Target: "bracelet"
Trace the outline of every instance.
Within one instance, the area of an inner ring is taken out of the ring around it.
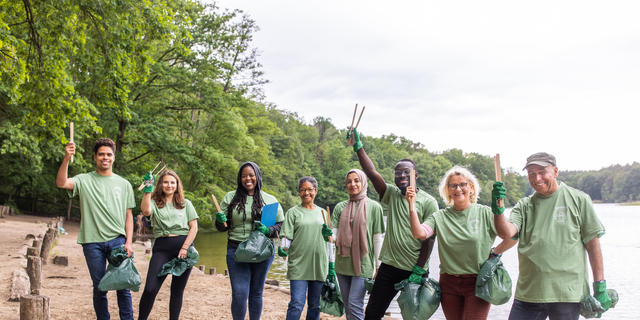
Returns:
[[[494,251],[492,251],[496,248],[494,247],[492,248],[491,249],[490,254],[495,257],[499,256],[497,255],[499,254],[494,253]]]

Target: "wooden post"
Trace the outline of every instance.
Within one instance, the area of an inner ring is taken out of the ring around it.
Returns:
[[[229,274],[229,273],[228,269],[225,269],[225,276],[228,276]]]
[[[410,211],[414,211],[416,210],[415,207],[417,195],[416,183],[415,176],[415,171],[413,167],[411,168],[410,169],[410,186],[413,187],[414,192],[416,192],[416,197],[414,197],[412,201],[409,205],[409,207]]]
[[[28,256],[27,267],[27,273],[29,277],[30,281],[30,293],[32,294],[39,295],[42,287],[42,265],[41,263],[42,259],[38,256]]]
[[[20,320],[50,320],[50,299],[48,296],[34,295],[29,295],[25,296],[20,296]]]
[[[27,256],[33,256],[40,257],[40,249],[35,247],[28,247],[27,250]]]
[[[211,275],[215,275],[216,271],[216,268],[210,267],[209,270],[209,274]]]
[[[46,260],[47,260],[54,241],[55,239],[55,235],[56,233],[54,228],[49,228],[46,232],[44,237],[43,239],[42,246],[40,254],[40,256],[42,259],[42,264],[46,264]]]
[[[501,176],[501,172],[500,159],[499,154],[496,154],[494,157],[494,165],[496,180],[496,182],[500,182],[502,181]],[[503,199],[498,199],[497,202],[498,207],[502,208],[504,207],[503,203]]]
[[[205,265],[200,265],[199,268],[200,271],[204,273],[205,271]]]
[[[67,216],[67,220],[70,221],[70,213],[72,205],[72,199],[70,199],[69,202]]]
[[[36,248],[38,251],[37,257],[38,255],[39,257],[42,246],[42,240],[40,239],[34,239],[33,242],[32,247]]]
[[[70,142],[74,142],[74,123],[72,122],[70,122]],[[74,161],[74,157],[72,154],[71,157],[70,162],[73,163]]]

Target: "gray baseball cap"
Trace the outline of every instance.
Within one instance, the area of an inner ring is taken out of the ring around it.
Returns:
[[[523,170],[525,170],[527,166],[531,165],[532,164],[539,165],[543,167],[546,167],[550,165],[556,166],[556,160],[554,156],[550,154],[543,152],[540,152],[533,154],[527,158],[527,162]]]

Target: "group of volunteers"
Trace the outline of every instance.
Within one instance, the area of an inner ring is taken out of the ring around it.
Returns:
[[[214,224],[217,230],[228,234],[226,259],[232,292],[230,311],[233,320],[245,319],[248,308],[249,320],[259,320],[262,314],[265,279],[276,254],[287,260],[291,296],[285,319],[300,319],[306,303],[306,319],[319,319],[323,282],[329,277],[338,281],[347,319],[381,319],[397,293],[395,285],[404,280],[421,284],[430,276],[427,259],[436,238],[440,264],[439,279],[442,311],[447,319],[487,319],[491,303],[475,296],[476,279],[483,264],[518,244],[519,275],[509,319],[578,319],[580,301],[590,295],[587,262],[591,266],[593,281],[593,296],[604,311],[608,310],[612,302],[607,292],[599,239],[605,232],[588,195],[559,182],[555,157],[542,151],[527,158],[524,169],[535,193],[517,202],[508,219],[498,202],[505,197],[506,190],[500,181],[493,184],[491,207],[476,203],[481,189],[477,178],[467,168],[455,166],[446,172],[438,188],[446,208],[440,210],[434,197],[410,184],[411,178],[419,179],[416,164],[410,159],[401,159],[394,168],[394,184],[385,182],[365,152],[356,129],[348,132],[361,167],[344,173],[348,199],[336,205],[329,221],[327,213],[313,202],[320,187],[314,177],[302,177],[297,185],[301,203],[285,211],[278,203],[275,224],[267,226],[260,223],[263,207],[279,201],[263,190],[262,175],[257,164],[247,161],[240,166],[237,176],[237,188],[224,196]],[[98,284],[104,275],[110,251],[121,246],[132,255],[133,209],[136,205],[131,184],[111,171],[115,156],[115,143],[104,137],[96,141],[94,148],[95,172],[67,178],[67,164],[75,152],[74,142],[67,143],[65,157],[57,175],[57,187],[68,189],[69,196],[80,195],[81,221],[78,241],[82,246],[93,284],[93,301],[97,319],[109,319],[106,292],[98,290]],[[141,206],[142,213],[151,219],[156,237],[143,294],[140,300],[138,319],[147,319],[157,294],[166,276],[157,276],[162,265],[175,258],[185,258],[197,232],[197,213],[190,201],[184,198],[181,181],[175,172],[167,170],[160,172],[153,187],[153,175],[147,175]],[[242,244],[256,230],[271,239],[279,238],[278,252],[259,262],[239,262],[234,258]],[[179,319],[183,292],[191,272],[187,271],[171,280],[170,319]],[[128,289],[117,290],[120,319],[133,319],[131,295]],[[387,208],[385,224],[382,206],[367,196],[369,180]],[[365,307],[365,284],[374,279],[367,305]],[[335,241],[335,257],[331,245],[326,245],[331,239]],[[493,247],[496,236],[503,240]]]

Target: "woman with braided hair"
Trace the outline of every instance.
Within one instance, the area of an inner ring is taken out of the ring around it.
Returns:
[[[221,207],[222,212],[216,213],[216,230],[228,233],[227,253],[226,258],[232,290],[231,314],[234,320],[244,320],[247,309],[247,301],[249,306],[249,320],[260,320],[263,305],[262,296],[267,273],[273,261],[273,256],[259,263],[242,263],[234,261],[234,256],[239,244],[248,238],[254,227],[254,221],[260,221],[263,206],[277,202],[276,198],[262,190],[262,179],[259,167],[254,162],[246,162],[240,166],[237,178],[237,189],[226,194],[222,200]],[[270,238],[276,238],[284,219],[284,213],[282,207],[278,205],[276,224],[270,228],[260,224],[255,228]]]

